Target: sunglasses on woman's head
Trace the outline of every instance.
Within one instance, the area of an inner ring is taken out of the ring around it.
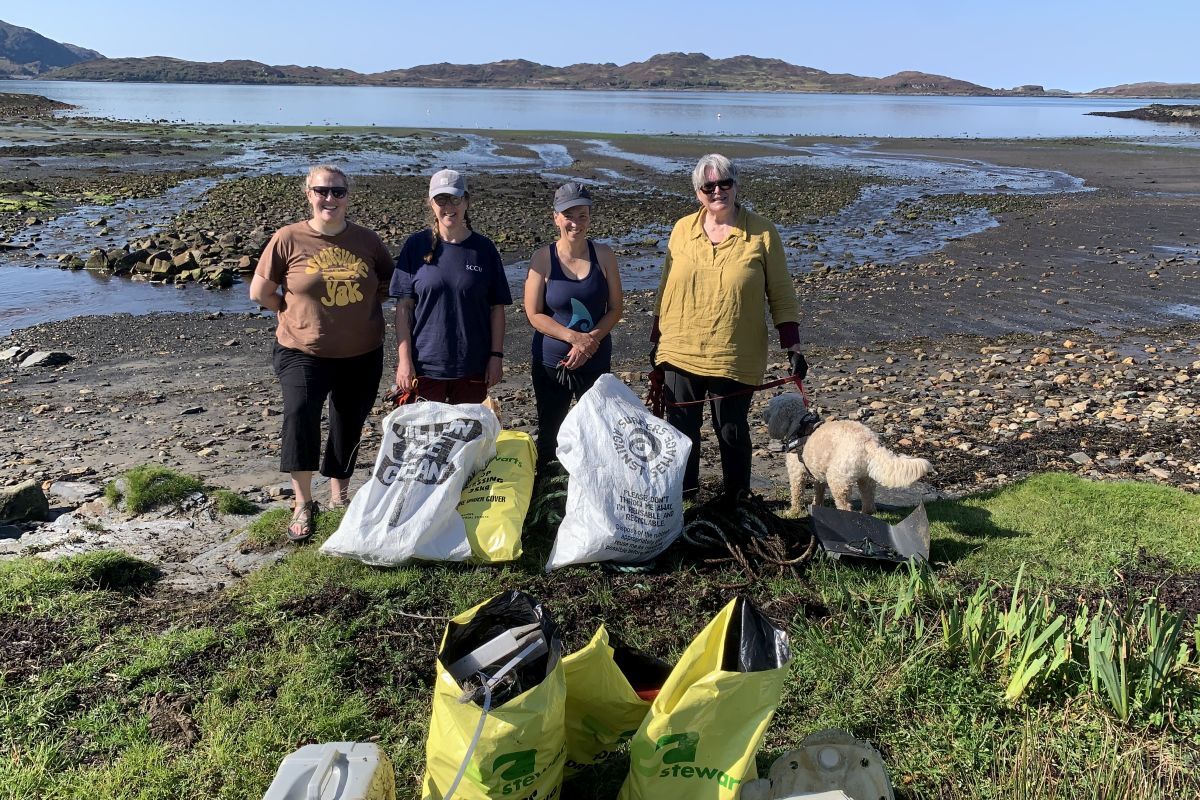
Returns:
[[[322,198],[328,198],[331,194],[335,199],[340,199],[346,197],[348,193],[348,189],[344,187],[313,186],[308,188]]]
[[[461,196],[446,194],[435,195],[433,199],[436,205],[440,207],[453,206],[460,206],[464,198]]]
[[[713,194],[716,190],[727,191],[733,187],[735,181],[731,179],[723,179],[715,182],[706,182],[699,187],[699,191],[707,195]]]

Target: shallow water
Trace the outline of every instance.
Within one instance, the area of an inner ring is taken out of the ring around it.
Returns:
[[[778,227],[787,248],[788,268],[794,272],[810,270],[816,263],[838,269],[870,263],[895,263],[924,256],[943,248],[948,242],[994,227],[999,223],[984,209],[969,209],[948,218],[922,218],[914,223],[894,218],[903,203],[949,194],[1047,194],[1087,190],[1082,180],[1061,171],[1006,167],[965,159],[944,159],[875,151],[870,143],[850,145],[824,144],[797,146],[757,139],[745,139],[786,153],[739,159],[742,170],[750,175],[776,166],[806,165],[819,168],[848,169],[901,182],[866,187],[856,200],[836,214],[810,223]],[[626,289],[656,289],[661,258],[656,250],[637,256],[621,258],[622,278]],[[590,140],[590,151],[667,173],[688,169],[690,161],[631,153],[608,141]],[[671,224],[666,224],[630,234],[615,244],[632,248],[648,236],[668,237]]]
[[[694,133],[714,135],[764,134],[785,135],[926,137],[1071,137],[1075,136],[1194,137],[1198,134],[1177,124],[1092,116],[1086,112],[1131,109],[1144,105],[1144,101],[1097,97],[958,97],[674,91],[601,91],[305,86],[272,86],[36,81],[2,81],[3,90],[37,94],[79,106],[79,114],[127,120],[165,120],[209,124],[392,126],[440,129],[565,130],[604,133]],[[1162,103],[1195,102],[1186,100],[1157,100]]]
[[[0,335],[5,335],[13,330],[45,322],[92,314],[140,314],[164,312],[229,310],[234,311],[253,310],[244,285],[239,285],[230,290],[207,290],[196,284],[177,289],[171,286],[153,285],[148,282],[87,271],[65,271],[55,267],[5,266],[0,273],[4,288],[3,298],[0,302]]]
[[[739,162],[748,175],[791,164],[850,169],[899,182],[866,187],[857,199],[835,215],[809,223],[780,227],[791,271],[800,272],[819,264],[837,268],[912,260],[941,249],[947,242],[990,228],[998,223],[983,209],[968,209],[954,216],[933,215],[909,222],[895,216],[902,204],[944,194],[1047,193],[1084,190],[1082,180],[1061,172],[1005,167],[974,161],[877,152],[870,144],[794,146],[769,140],[748,139],[775,152]],[[202,201],[204,191],[218,182],[214,178],[190,180],[155,198],[125,201],[112,206],[84,206],[25,232],[15,241],[33,243],[31,250],[0,251],[0,276],[7,291],[0,293],[0,335],[19,327],[83,314],[250,308],[242,283],[223,291],[152,285],[131,279],[62,272],[49,257],[62,253],[85,255],[94,247],[112,248],[145,236],[183,210]],[[555,143],[531,143],[529,157],[502,154],[493,138],[478,134],[454,134],[466,147],[413,153],[358,151],[343,154],[355,173],[396,171],[435,164],[493,172],[533,169],[551,177],[571,160],[565,148]],[[663,250],[674,220],[662,220],[614,242],[626,290],[652,289],[657,286]],[[271,144],[295,137],[290,135],[246,146],[243,152],[222,157],[213,164],[243,173],[302,174],[312,162],[309,154],[279,155],[270,153]],[[691,161],[632,153],[606,139],[588,140],[589,152],[665,173],[686,172]],[[641,191],[641,182],[612,169],[608,192]],[[509,278],[518,292],[525,276],[527,260],[508,265]],[[109,233],[102,236],[95,222],[103,216]],[[36,260],[35,250],[46,255]]]

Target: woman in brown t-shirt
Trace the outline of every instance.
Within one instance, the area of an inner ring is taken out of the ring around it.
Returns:
[[[287,536],[295,542],[312,536],[318,505],[312,498],[312,478],[320,460],[320,473],[330,478],[332,506],[345,506],[363,424],[374,403],[382,371],[382,348],[385,328],[382,307],[395,262],[376,233],[346,220],[351,182],[342,170],[329,164],[312,167],[305,182],[305,192],[312,211],[311,218],[277,230],[261,256],[250,287],[250,299],[277,313],[278,322],[272,362],[282,388],[284,404],[280,471],[291,473],[296,505]],[[321,461],[320,418],[327,395],[329,399],[329,433]]]

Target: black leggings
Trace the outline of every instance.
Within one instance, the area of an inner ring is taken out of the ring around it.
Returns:
[[[750,487],[752,452],[748,416],[753,394],[745,391],[754,387],[726,378],[698,376],[667,364],[661,364],[664,374],[664,392],[667,403],[666,420],[691,440],[692,446],[684,477],[684,492],[693,493],[699,488],[700,434],[703,416],[704,402],[678,408],[670,404],[741,392],[736,397],[710,400],[712,423],[718,438],[725,492],[732,494]]]
[[[558,433],[569,410],[572,399],[578,400],[595,382],[603,372],[581,375],[577,373],[571,386],[564,386],[556,377],[557,369],[534,361],[532,368],[532,377],[538,421],[537,448],[538,465],[543,466],[555,459]]]
[[[281,385],[284,404],[280,466],[282,473],[316,471],[320,457],[320,422],[325,400],[329,397],[329,431],[319,472],[328,478],[347,479],[352,475],[364,423],[374,404],[382,374],[383,347],[362,355],[346,358],[321,358],[276,344],[273,351],[273,367]]]

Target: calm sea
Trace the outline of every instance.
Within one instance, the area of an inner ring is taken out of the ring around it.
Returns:
[[[161,120],[214,124],[323,125],[583,131],[602,133],[758,134],[892,137],[1147,137],[1196,135],[1193,127],[1085,115],[1089,111],[1131,109],[1146,104],[1139,100],[1072,98],[908,97],[859,95],[704,92],[624,92],[602,91],[152,84],[39,81],[0,81],[0,90],[39,94],[79,106],[81,114],[127,120]]]

